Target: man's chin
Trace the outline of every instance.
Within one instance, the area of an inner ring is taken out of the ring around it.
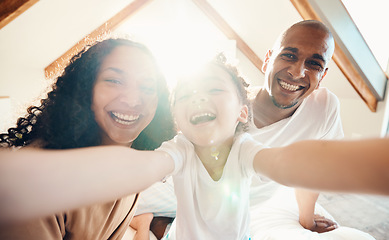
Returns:
[[[299,102],[297,101],[293,102],[289,104],[281,104],[276,101],[274,97],[275,96],[271,96],[272,101],[274,105],[278,108],[283,109],[288,109],[293,107]]]

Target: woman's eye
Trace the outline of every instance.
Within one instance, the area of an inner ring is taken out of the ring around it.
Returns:
[[[104,80],[104,81],[115,84],[121,84],[121,81],[116,79],[108,79]]]
[[[142,86],[141,89],[141,91],[147,94],[154,94],[156,91],[156,87],[152,86]]]

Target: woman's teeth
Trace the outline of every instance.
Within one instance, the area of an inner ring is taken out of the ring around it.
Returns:
[[[300,86],[296,85],[293,85],[288,83],[281,80],[280,82],[279,82],[282,88],[287,90],[290,91],[296,91],[300,89]]]
[[[113,119],[117,122],[124,125],[129,125],[133,123],[135,121],[139,119],[139,114],[135,115],[130,115],[124,114],[117,112],[112,112],[112,114],[114,117]]]

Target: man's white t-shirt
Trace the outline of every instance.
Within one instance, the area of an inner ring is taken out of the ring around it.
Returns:
[[[344,138],[344,136],[340,114],[340,106],[338,98],[326,88],[318,88],[309,95],[302,103],[291,117],[283,119],[268,126],[258,129],[256,128],[249,131],[253,138],[266,146],[273,147],[281,147],[302,140],[317,139],[326,139],[331,140]],[[273,194],[279,184],[272,182],[264,183],[258,180],[254,176],[250,196],[251,206],[263,203],[266,200]]]
[[[256,153],[264,148],[261,144],[253,140],[249,134],[245,133],[240,135],[235,139],[220,179],[216,181],[212,179],[194,150],[193,144],[180,134],[170,141],[164,143],[157,151],[164,151],[171,155],[175,162],[175,169],[172,175],[174,183],[175,192],[177,199],[177,213],[175,221],[170,230],[166,239],[221,239],[226,240],[249,239],[249,223],[250,219],[249,214],[249,190],[252,176],[256,174],[253,168],[253,159]]]

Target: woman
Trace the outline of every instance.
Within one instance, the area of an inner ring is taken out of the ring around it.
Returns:
[[[175,135],[174,124],[170,113],[168,97],[169,93],[165,82],[151,53],[144,45],[126,39],[107,39],[86,48],[72,58],[69,64],[54,84],[46,99],[41,100],[41,105],[29,107],[27,116],[19,119],[15,128],[9,128],[8,133],[0,135],[0,144],[12,147],[30,147],[50,149],[67,149],[103,145],[122,145],[141,150],[153,150],[161,145],[163,141],[171,139]],[[31,211],[30,218],[45,216],[58,210],[58,206],[62,206],[63,212],[36,220],[4,226],[0,225],[0,239],[121,239],[129,225],[135,209],[138,194],[124,197],[112,202],[107,202],[110,198],[96,198],[92,193],[80,188],[80,194],[66,194],[66,188],[78,188],[71,180],[75,173],[66,176],[57,174],[54,169],[61,167],[53,163],[52,183],[43,182],[42,189],[17,189],[24,194],[30,193],[29,198],[39,197],[39,191],[52,191],[54,197],[42,203],[43,208],[22,205],[18,211]],[[57,178],[68,178],[69,186],[56,185]],[[83,174],[83,167],[75,164],[74,168],[80,168],[79,174]],[[50,204],[54,201],[56,206],[50,210]],[[93,163],[87,167],[93,168]]]

